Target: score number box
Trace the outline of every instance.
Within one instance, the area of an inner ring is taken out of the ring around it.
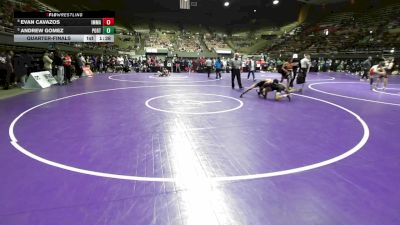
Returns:
[[[114,35],[96,35],[96,41],[94,42],[114,42]]]
[[[116,23],[115,22],[114,18],[102,18],[102,23],[103,21],[102,25],[105,26],[112,26]]]

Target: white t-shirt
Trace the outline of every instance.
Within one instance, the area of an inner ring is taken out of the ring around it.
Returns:
[[[226,67],[227,63],[227,61],[225,60],[221,60],[224,67]]]
[[[80,59],[83,65],[85,65],[86,61],[86,60],[83,55],[82,57],[81,55]]]
[[[252,60],[250,60],[249,63],[250,71],[255,71],[255,62]]]
[[[300,61],[301,67],[302,68],[309,68],[311,64],[310,63],[309,59],[305,58],[304,58]]]
[[[212,61],[209,59],[206,60],[206,65],[207,67],[211,67],[212,65]]]
[[[386,69],[389,70],[393,69],[394,63],[392,62],[388,62],[384,64],[386,64]]]
[[[118,57],[117,60],[119,65],[123,65],[124,63],[124,59],[122,57]]]

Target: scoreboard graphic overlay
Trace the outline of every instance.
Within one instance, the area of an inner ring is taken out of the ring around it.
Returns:
[[[111,11],[89,11],[85,12],[14,12],[14,42],[114,42],[114,35],[115,31],[114,27],[115,21],[115,13]]]

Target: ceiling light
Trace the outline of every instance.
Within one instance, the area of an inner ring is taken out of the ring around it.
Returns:
[[[228,7],[230,4],[227,0],[224,4],[225,7]]]
[[[279,0],[274,0],[273,3],[275,5],[277,5],[279,2]]]
[[[255,12],[253,13],[256,13],[256,9],[252,10]]]

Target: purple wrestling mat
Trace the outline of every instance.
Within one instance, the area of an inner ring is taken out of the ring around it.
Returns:
[[[240,98],[241,90],[231,88],[229,73],[222,74],[223,80],[207,79],[207,74],[183,73],[161,78],[151,73],[105,74],[77,80],[70,86],[56,86],[0,101],[0,177],[0,225],[38,224],[45,225],[63,224],[68,225],[127,224],[259,224],[263,225],[300,224],[349,225],[400,224],[400,150],[399,136],[400,120],[400,78],[390,77],[388,89],[371,91],[368,82],[360,82],[356,77],[340,73],[309,73],[303,94],[294,94],[291,103],[285,99],[274,102],[272,92],[265,101],[253,91]],[[256,73],[257,80],[281,77],[277,73]],[[242,83],[247,88],[254,83],[243,72]]]

